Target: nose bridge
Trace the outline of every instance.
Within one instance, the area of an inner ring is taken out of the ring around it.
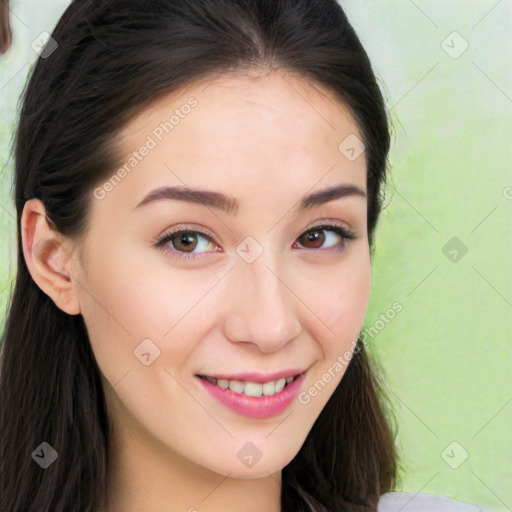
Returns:
[[[230,308],[228,323],[230,327],[228,335],[232,341],[250,342],[259,346],[260,350],[265,351],[277,350],[300,333],[301,326],[297,317],[296,304],[293,293],[286,285],[286,277],[278,260],[269,250],[264,250],[253,262],[249,263],[241,258],[236,264],[232,277],[235,283],[236,294],[233,298],[233,308]]]

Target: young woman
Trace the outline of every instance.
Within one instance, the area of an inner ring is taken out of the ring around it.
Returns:
[[[305,511],[465,510],[477,509],[444,497],[395,492],[399,480],[393,416],[375,369],[359,336],[369,299],[374,232],[382,205],[390,138],[385,106],[367,55],[342,10],[334,0],[75,0],[62,16],[26,87],[15,141],[15,198],[18,226],[18,264],[15,287],[4,333],[0,380],[1,475],[0,510],[136,512],[141,511]]]

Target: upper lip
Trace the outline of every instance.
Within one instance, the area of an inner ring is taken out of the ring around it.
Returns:
[[[228,375],[229,374],[196,374],[199,376],[211,377],[216,379],[235,380],[248,382],[263,383],[276,380],[283,378],[294,377],[304,372],[306,370],[300,369],[287,369],[271,373],[257,372],[259,371],[241,373]]]

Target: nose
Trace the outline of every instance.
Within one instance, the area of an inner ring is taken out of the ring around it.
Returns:
[[[225,334],[230,341],[242,343],[249,343],[257,347],[262,352],[267,353],[281,350],[289,342],[297,337],[301,330],[301,324],[297,316],[297,306],[301,302],[294,294],[283,272],[273,265],[274,269],[269,266],[270,260],[262,255],[251,264],[241,261],[230,274],[230,280],[227,292],[229,296],[226,306],[225,327]]]

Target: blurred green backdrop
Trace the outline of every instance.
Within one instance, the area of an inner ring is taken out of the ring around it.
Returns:
[[[377,232],[371,297],[363,329],[369,349],[380,363],[399,424],[398,446],[402,460],[402,487],[396,490],[442,494],[497,511],[512,511],[512,167],[512,38],[512,2],[508,0],[345,0],[341,2],[367,50],[385,94],[394,129],[388,197]],[[0,166],[0,219],[2,234],[0,277],[0,303],[2,324],[13,283],[16,261],[16,222],[11,192],[12,176],[11,137],[16,121],[18,98],[36,56],[31,43],[42,32],[50,32],[69,1],[57,0],[40,2],[13,0],[11,18],[15,40],[12,50],[0,60]]]

